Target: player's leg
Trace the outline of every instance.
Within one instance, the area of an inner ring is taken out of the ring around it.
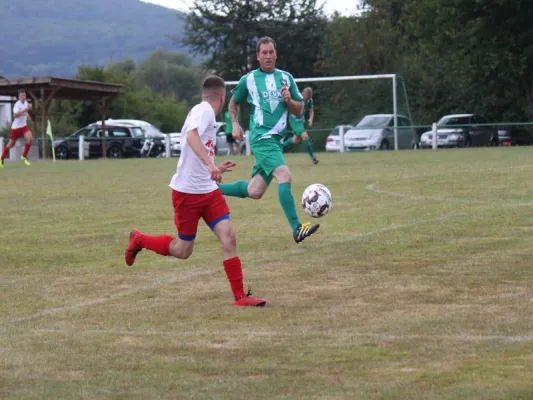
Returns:
[[[25,164],[29,166],[30,162],[27,160],[27,156],[31,147],[31,145],[33,138],[32,132],[27,127],[24,134],[24,139],[25,137],[26,141],[21,159],[23,160]]]
[[[251,297],[251,293],[246,294],[244,290],[242,264],[237,252],[237,246],[236,235],[229,218],[229,210],[226,201],[221,192],[218,190],[211,193],[209,201],[204,210],[202,216],[204,220],[213,231],[222,245],[223,265],[228,280],[235,299],[234,306],[264,306],[266,302],[262,299],[255,298]]]
[[[313,151],[312,146],[308,133],[305,131],[304,131],[301,136],[301,140],[302,139],[305,141],[306,149],[314,165],[318,164],[319,160],[316,157]]]
[[[266,191],[273,177],[265,174],[262,168],[256,152],[261,154],[261,150],[253,149],[255,156],[255,162],[252,173],[252,178],[248,181],[238,181],[230,183],[218,185],[223,195],[242,198],[260,199]]]
[[[14,146],[16,139],[13,139],[13,133],[11,133],[10,139],[4,148],[0,159],[0,168],[3,167],[4,163],[4,159],[6,158],[9,153],[10,149]]]
[[[202,195],[191,195],[172,191],[172,198],[174,209],[174,217],[175,223],[178,233],[178,238],[168,235],[158,235],[156,236],[145,234],[137,230],[131,232],[128,246],[125,253],[126,264],[132,266],[137,255],[143,248],[164,256],[171,256],[182,259],[187,259],[192,254],[197,230],[198,222],[201,216],[201,205]]]

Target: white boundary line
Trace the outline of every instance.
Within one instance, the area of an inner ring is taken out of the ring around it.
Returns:
[[[339,333],[331,332],[318,332],[298,333],[267,331],[236,331],[214,330],[185,331],[179,332],[173,331],[137,330],[117,330],[113,329],[95,330],[82,330],[84,331],[61,329],[35,329],[30,333],[43,334],[87,335],[109,335],[146,337],[155,336],[178,337],[203,336],[256,337],[310,337],[347,338],[365,338],[386,341],[427,340],[439,340],[469,342],[497,341],[510,342],[533,342],[533,335],[515,335],[511,336],[501,335],[483,335],[463,334],[433,335],[400,335],[381,333],[347,332],[343,331]]]

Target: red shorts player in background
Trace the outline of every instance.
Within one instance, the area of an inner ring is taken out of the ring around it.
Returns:
[[[11,128],[10,139],[4,149],[0,159],[0,169],[4,164],[4,160],[8,155],[10,150],[15,144],[18,139],[22,137],[26,138],[26,142],[22,156],[22,159],[26,165],[30,166],[30,162],[27,159],[27,155],[30,149],[33,137],[31,132],[27,125],[27,121],[29,109],[29,105],[26,99],[26,94],[24,90],[20,89],[18,93],[18,100],[15,104],[13,110],[13,120]]]
[[[220,181],[223,173],[230,170],[236,164],[227,160],[217,167],[214,163],[216,136],[215,121],[216,114],[221,112],[224,104],[226,91],[224,81],[216,76],[209,76],[203,81],[202,101],[189,112],[181,132],[181,153],[176,172],[173,176],[169,185],[172,189],[172,196],[175,223],[178,233],[178,238],[169,235],[151,236],[136,230],[131,231],[128,247],[125,252],[126,265],[133,265],[137,255],[144,248],[164,256],[171,256],[185,260],[192,254],[199,220],[203,219],[213,231],[221,243],[223,254],[223,265],[235,299],[234,306],[264,306],[266,302],[262,299],[251,297],[251,293],[245,294],[241,261],[237,255],[236,236],[229,219],[229,208],[216,183]]]

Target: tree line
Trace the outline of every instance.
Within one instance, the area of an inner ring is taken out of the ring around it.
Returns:
[[[255,44],[261,36],[271,36],[276,40],[278,48],[278,67],[289,71],[297,78],[396,73],[400,77],[398,90],[399,112],[410,113],[415,125],[429,125],[444,114],[474,112],[483,115],[490,121],[531,121],[533,114],[533,21],[533,2],[499,0],[364,0],[355,15],[345,16],[337,14],[327,17],[317,0],[197,0],[185,20],[184,36],[173,40],[187,46],[206,61],[196,66],[188,55],[158,49],[138,64],[129,59],[104,66],[80,66],[76,78],[125,84],[124,93],[112,103],[109,113],[110,118],[135,118],[149,121],[165,132],[178,132],[189,109],[198,100],[201,82],[206,75],[214,72],[227,80],[236,80],[245,73],[257,67]],[[392,112],[392,94],[390,81],[346,81],[312,84],[316,105],[316,128],[330,129],[336,125],[354,123],[366,113]],[[67,134],[99,118],[97,106],[87,102],[55,101],[51,110],[51,118],[58,134]]]

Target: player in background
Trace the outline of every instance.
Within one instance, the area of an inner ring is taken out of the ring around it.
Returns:
[[[203,81],[202,102],[191,109],[181,130],[181,153],[176,172],[172,177],[169,185],[172,189],[172,199],[174,210],[174,219],[178,234],[177,238],[169,235],[150,236],[134,229],[131,233],[128,246],[125,252],[125,261],[130,267],[134,263],[137,255],[143,248],[164,256],[171,256],[181,259],[187,259],[192,255],[199,220],[203,219],[212,230],[222,245],[223,265],[235,299],[234,306],[264,306],[266,302],[261,299],[250,297],[252,293],[245,294],[241,261],[237,254],[236,235],[230,222],[229,209],[225,199],[217,186],[224,172],[229,171],[237,164],[226,160],[217,167],[214,163],[216,138],[215,118],[222,110],[225,100],[225,82],[217,76],[209,76]]]
[[[304,106],[301,115],[297,116],[291,113],[289,116],[289,123],[291,128],[295,134],[286,136],[282,142],[284,148],[294,144],[295,145],[299,144],[303,138],[305,142],[306,148],[313,164],[317,165],[319,161],[314,154],[309,136],[305,128],[305,118],[307,113],[309,113],[308,126],[312,128],[314,117],[314,104],[312,96],[313,92],[311,87],[306,87],[302,92]]]
[[[229,106],[233,127],[233,134],[238,141],[243,139],[243,130],[238,121],[240,108],[238,104],[246,100],[251,106],[250,131],[250,141],[255,160],[252,177],[249,181],[240,181],[218,185],[224,195],[245,198],[260,199],[266,191],[273,178],[278,181],[278,196],[280,204],[290,225],[295,242],[299,243],[312,234],[319,228],[319,224],[301,223],[298,216],[291,188],[292,174],[285,162],[280,141],[287,128],[288,111],[300,116],[303,106],[303,99],[291,74],[275,68],[277,57],[275,41],[269,37],[263,37],[257,42],[256,53],[260,68],[250,72],[242,77],[233,91]]]
[[[28,167],[31,163],[26,158],[31,147],[31,143],[33,138],[32,133],[27,125],[27,121],[29,112],[29,104],[26,98],[26,93],[22,88],[18,92],[18,100],[15,104],[13,110],[13,120],[10,135],[10,139],[4,149],[0,159],[0,168],[4,166],[4,160],[8,155],[10,150],[19,138],[24,137],[26,141],[21,159]]]
[[[240,154],[240,150],[241,144],[235,140],[232,133],[233,131],[232,127],[232,123],[229,111],[224,112],[225,122],[225,128],[226,140],[228,144],[230,155],[238,155]],[[236,149],[234,149],[234,144],[235,146]]]

